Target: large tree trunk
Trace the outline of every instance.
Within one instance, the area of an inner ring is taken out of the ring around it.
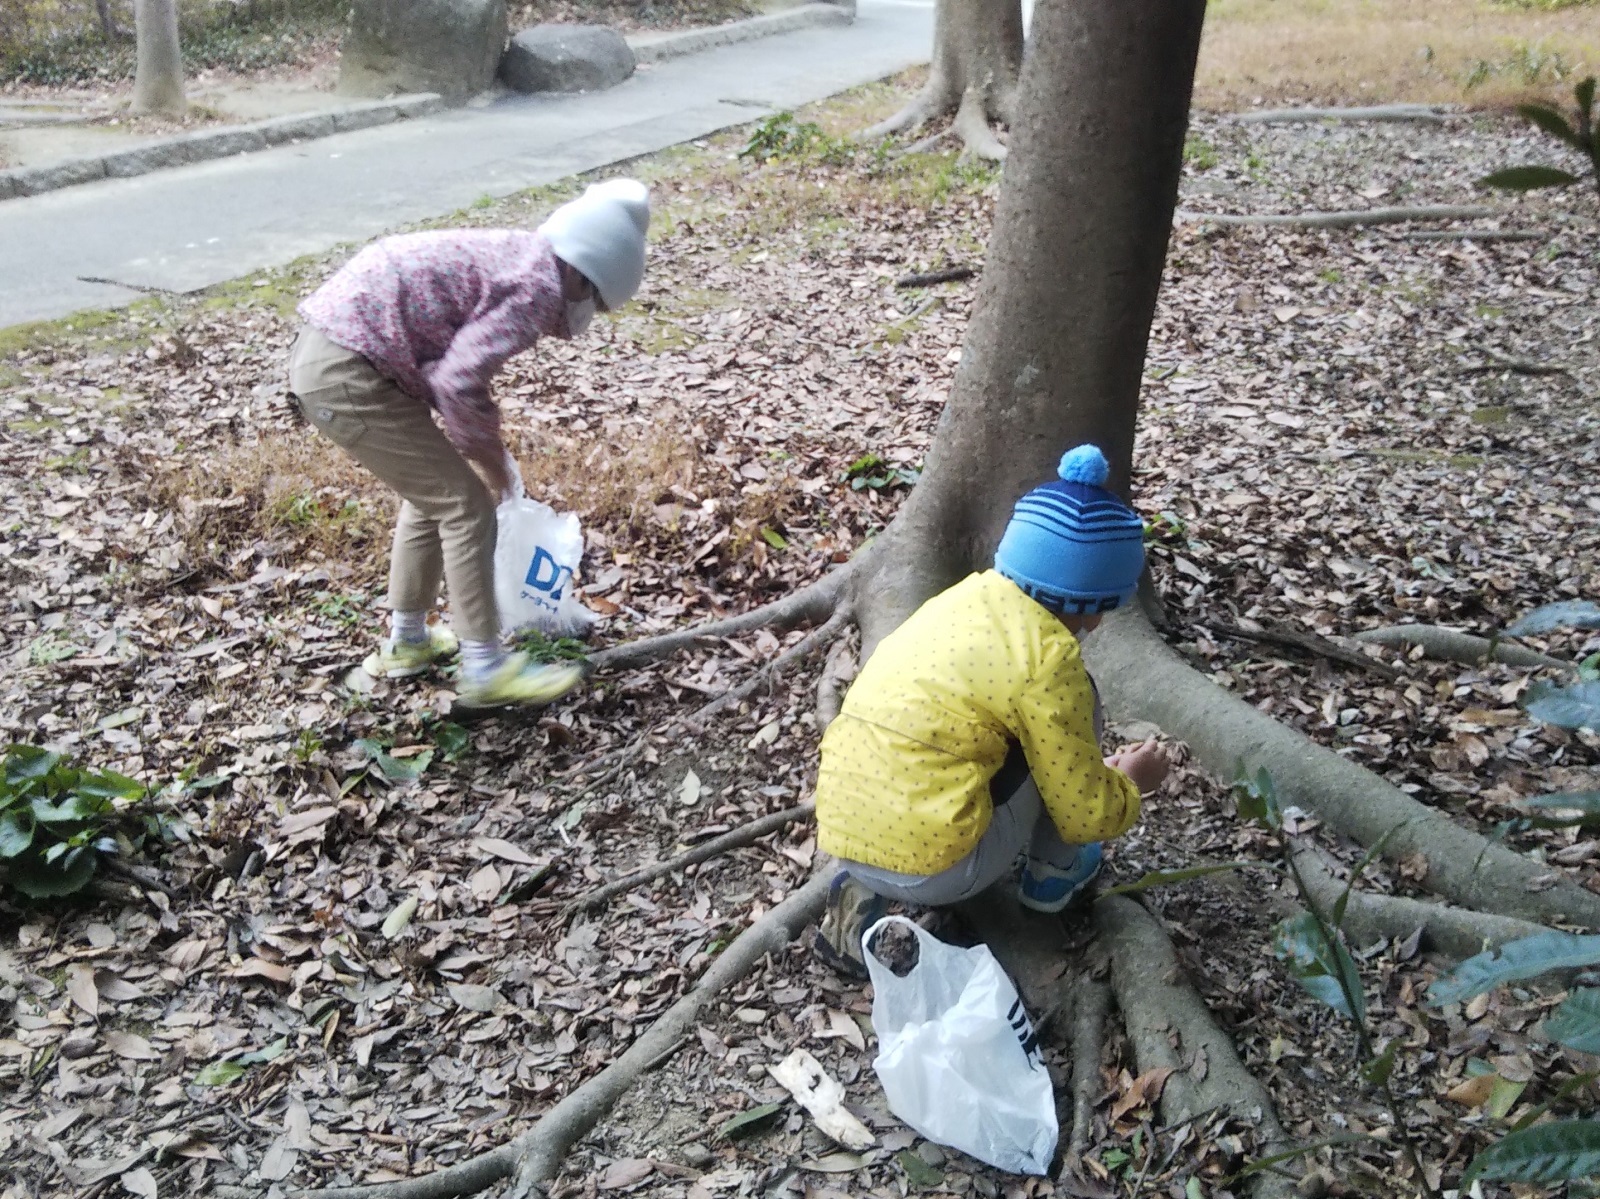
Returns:
[[[134,113],[181,116],[186,110],[179,39],[176,0],[135,0],[136,72],[132,109]]]
[[[913,102],[888,120],[865,131],[864,137],[880,137],[920,126],[929,120],[956,111],[955,131],[961,136],[969,153],[988,159],[1005,158],[1007,151],[989,127],[991,119],[1010,124],[1013,119],[1023,47],[1022,0],[937,0],[934,45],[929,81]]]
[[[855,588],[866,652],[929,596],[989,563],[1013,502],[1023,491],[1051,477],[1062,451],[1079,442],[1096,442],[1113,464],[1113,486],[1126,491],[1145,355],[1174,211],[1204,0],[1125,0],[1095,4],[1043,0],[1035,11],[1013,139],[982,282],[951,394],[919,484]]]

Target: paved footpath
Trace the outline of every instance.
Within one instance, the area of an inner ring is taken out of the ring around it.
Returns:
[[[187,292],[345,242],[364,240],[399,225],[461,209],[485,194],[499,196],[652,152],[837,93],[926,60],[932,45],[933,0],[860,0],[855,24],[803,30],[653,64],[616,89],[578,97],[509,97],[483,109],[467,109],[251,154],[0,202],[0,327],[126,302],[139,294],[118,286],[81,282],[83,276]]]

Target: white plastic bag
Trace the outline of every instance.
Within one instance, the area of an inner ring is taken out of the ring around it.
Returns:
[[[1032,1026],[1013,984],[987,947],[959,948],[941,942],[904,917],[890,916],[874,924],[864,936],[865,958],[874,989],[872,1024],[881,1044],[874,1065],[893,1113],[926,1139],[962,1151],[998,1169],[1021,1174],[1046,1175],[1055,1150],[1059,1133],[1052,1084],[1038,1049]],[[918,961],[905,977],[899,977],[871,950],[876,933],[894,923],[910,929],[918,940]]]
[[[498,529],[494,563],[497,606],[504,632],[531,626],[550,637],[581,637],[587,634],[597,618],[575,597],[574,587],[583,552],[583,538],[576,514],[559,514],[547,505],[527,497],[515,465],[510,463],[514,492],[497,509]]]

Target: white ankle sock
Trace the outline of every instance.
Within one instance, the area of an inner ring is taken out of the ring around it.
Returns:
[[[391,641],[396,643],[403,642],[421,643],[428,639],[426,610],[412,611],[403,611],[395,610],[391,612],[390,633]]]
[[[463,638],[460,643],[463,670],[466,677],[476,682],[484,680],[496,670],[504,662],[506,654],[498,641],[481,641]]]

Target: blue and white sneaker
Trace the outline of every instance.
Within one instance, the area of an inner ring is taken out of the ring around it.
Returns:
[[[1076,858],[1070,867],[1059,867],[1030,857],[1025,861],[1019,885],[1018,900],[1024,906],[1044,913],[1059,913],[1084,893],[1100,871],[1103,861],[1101,843],[1089,843],[1078,847]]]
[[[867,977],[862,941],[866,930],[887,914],[887,901],[854,879],[846,872],[840,872],[832,881],[825,913],[813,941],[813,952],[838,973],[857,978]]]

